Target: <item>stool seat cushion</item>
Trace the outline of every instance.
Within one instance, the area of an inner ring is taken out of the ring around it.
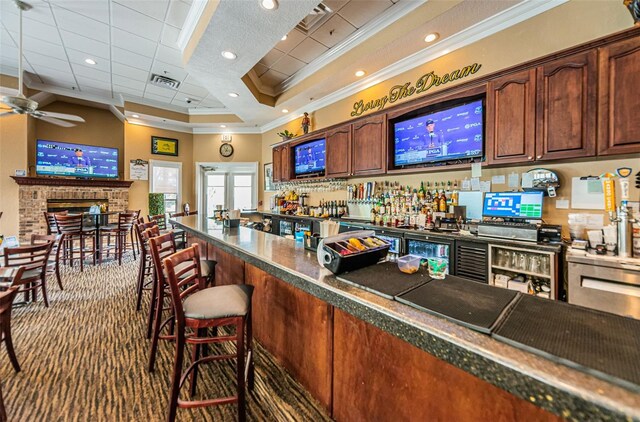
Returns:
[[[183,305],[184,313],[186,318],[197,319],[212,319],[229,317],[244,316],[249,312],[251,305],[251,298],[253,290],[253,286],[247,285],[229,285],[227,286],[217,286],[204,289],[197,292],[189,296],[184,300]]]

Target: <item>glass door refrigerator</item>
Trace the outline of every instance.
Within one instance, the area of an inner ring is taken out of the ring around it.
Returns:
[[[388,231],[386,230],[375,230],[376,236],[381,239],[391,243],[391,247],[389,249],[386,260],[392,262],[396,262],[398,257],[403,255],[403,237],[402,233]]]
[[[455,270],[454,265],[455,261],[454,256],[454,239],[438,238],[438,236],[405,234],[404,250],[404,254],[409,254],[421,256],[425,261],[429,258],[441,258],[448,261],[446,273],[449,274],[455,274]]]

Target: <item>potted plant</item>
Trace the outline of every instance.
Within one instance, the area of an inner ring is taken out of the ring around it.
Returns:
[[[149,215],[160,215],[165,213],[164,193],[149,193]]]
[[[281,137],[283,141],[286,141],[293,138],[297,136],[297,134],[294,134],[288,131],[289,130],[285,130],[276,134]]]

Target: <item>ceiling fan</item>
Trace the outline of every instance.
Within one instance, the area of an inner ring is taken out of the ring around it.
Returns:
[[[23,54],[22,50],[23,46],[22,33],[22,12],[30,10],[33,7],[29,4],[19,0],[13,0],[20,11],[19,42],[18,96],[3,96],[1,103],[12,110],[0,112],[0,116],[6,116],[12,114],[26,114],[52,124],[64,127],[72,127],[76,125],[65,120],[76,122],[85,122],[84,118],[77,116],[68,114],[60,113],[39,111],[37,102],[24,96],[23,91],[23,69],[22,58]]]

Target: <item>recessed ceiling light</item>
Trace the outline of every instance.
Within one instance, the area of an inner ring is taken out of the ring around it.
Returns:
[[[222,51],[221,54],[223,57],[229,60],[233,60],[237,58],[237,55],[234,53],[230,51]]]
[[[273,10],[277,9],[278,5],[277,0],[260,0],[260,4],[264,9],[269,10]]]
[[[226,128],[226,125],[222,124],[219,126],[222,128]]]
[[[290,111],[287,109],[282,109],[283,114],[284,113],[288,113]]]
[[[434,41],[439,38],[439,34],[437,33],[429,33],[425,38],[425,42],[429,43]]]
[[[235,98],[239,97],[239,94],[232,92],[231,92],[227,94],[230,95],[228,96]]]
[[[85,59],[85,63],[92,65],[96,65],[97,62],[94,60],[90,58],[86,58],[88,59]]]
[[[132,117],[134,118],[138,118],[141,117],[137,114],[133,114]]]
[[[285,41],[288,37],[288,34],[285,34],[281,39],[281,41]]]
[[[366,73],[366,72],[362,70],[359,70],[355,72],[355,76],[360,77],[364,76]]]

